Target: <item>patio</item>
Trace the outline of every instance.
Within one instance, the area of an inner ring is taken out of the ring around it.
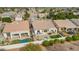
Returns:
[[[20,39],[29,38],[29,34],[27,32],[23,33],[19,33],[21,32],[17,33],[6,33],[6,35],[8,39],[13,39],[11,38],[16,39]]]

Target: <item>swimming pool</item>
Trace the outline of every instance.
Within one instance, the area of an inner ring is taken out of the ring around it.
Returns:
[[[23,39],[19,41],[21,42],[19,43],[23,43],[30,42],[33,41],[28,39]]]

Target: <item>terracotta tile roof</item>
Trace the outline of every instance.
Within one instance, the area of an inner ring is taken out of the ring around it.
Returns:
[[[79,19],[73,19],[71,20],[75,25],[79,26]]]
[[[25,31],[29,30],[29,25],[28,21],[24,21],[18,22],[14,21],[16,22],[8,23],[6,24],[4,28],[3,32],[14,32],[21,31]]]
[[[32,22],[34,29],[37,30],[47,29],[52,28],[56,28],[51,20],[36,20]]]
[[[71,21],[67,20],[54,20],[54,21],[58,27],[62,27],[71,28],[76,28],[76,24],[75,26]]]

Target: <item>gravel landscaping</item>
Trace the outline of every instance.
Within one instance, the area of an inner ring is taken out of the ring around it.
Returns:
[[[77,42],[73,42],[69,43],[71,42],[66,42],[63,44],[55,44],[51,46],[47,46],[46,49],[49,51],[79,51],[79,41],[75,41]]]

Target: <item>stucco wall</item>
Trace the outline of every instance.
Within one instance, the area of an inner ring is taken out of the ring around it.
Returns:
[[[52,30],[56,33],[57,33],[57,29],[55,28],[46,29],[49,30],[47,32],[51,31]],[[43,31],[45,30],[39,30],[41,34],[47,34]],[[37,35],[37,32],[38,30],[33,31],[35,32],[35,35]]]
[[[17,32],[10,32],[10,37],[13,38],[13,36],[11,35],[16,34],[27,33],[28,33],[29,38],[30,36],[30,32],[28,31],[19,31]],[[5,39],[6,37],[7,39],[7,34],[5,33],[3,33]]]

